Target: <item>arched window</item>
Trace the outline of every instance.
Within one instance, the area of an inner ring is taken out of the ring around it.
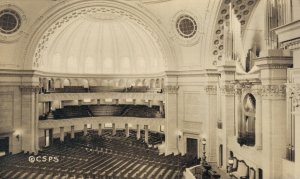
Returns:
[[[242,145],[253,146],[255,145],[255,122],[256,104],[256,100],[254,96],[252,94],[248,93],[249,94],[245,95],[243,102],[243,117],[240,119],[239,124],[239,131],[238,142],[242,147]]]

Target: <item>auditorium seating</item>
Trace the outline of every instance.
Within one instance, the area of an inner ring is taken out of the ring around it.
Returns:
[[[122,113],[125,108],[125,106],[123,105],[90,105],[89,108],[91,111],[94,117],[95,116],[121,116]]]
[[[86,106],[66,106],[63,108],[54,110],[52,113],[53,113],[54,119],[63,119],[72,118],[87,117],[91,117],[92,115],[89,110]]]
[[[38,119],[42,120],[55,118],[53,119],[61,119],[74,118],[98,116],[117,116],[132,117],[153,118],[160,118],[165,117],[159,112],[159,108],[158,106],[154,106],[150,107],[143,105],[83,105],[79,106],[66,106],[62,108],[58,109],[55,110],[50,113],[41,115]]]
[[[84,93],[88,92],[88,88],[84,88],[83,86],[66,86],[63,88],[55,88],[54,91],[50,91],[50,92],[59,93]]]
[[[41,179],[64,178],[104,178],[108,179],[123,178],[127,179],[140,178],[173,179],[178,179],[183,177],[183,172],[185,168],[191,165],[191,160],[188,156],[176,155],[172,154],[167,156],[159,155],[157,148],[150,147],[133,139],[116,136],[111,136],[108,129],[103,135],[98,136],[96,131],[90,131],[85,137],[82,133],[76,133],[76,139],[67,138],[62,144],[59,140],[54,139],[54,144],[39,151],[38,156],[57,156],[60,162],[36,162],[32,163],[28,162],[29,153],[22,153],[0,157],[0,165],[1,169],[0,174],[1,178],[37,178]]]
[[[138,86],[124,87],[104,86],[90,86],[89,88],[85,88],[82,86],[65,86],[62,88],[49,89],[48,91],[42,87],[40,88],[39,93],[46,93],[44,94],[51,93],[85,93],[89,92],[93,93],[106,92],[112,92],[127,93],[125,92],[132,93],[147,93],[145,92],[154,93],[163,93],[163,89],[161,88],[150,88],[146,86]]]
[[[151,108],[147,106],[143,105],[139,105],[135,106],[136,105],[130,105],[132,106],[128,106],[128,108],[123,112],[122,116],[138,117],[153,118],[159,117],[163,117],[160,113],[158,108],[157,107],[153,107]]]
[[[125,89],[120,87],[104,86],[90,86],[89,88],[89,92],[123,92],[124,90]]]

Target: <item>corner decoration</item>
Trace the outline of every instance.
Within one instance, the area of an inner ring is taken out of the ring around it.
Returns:
[[[2,42],[6,43],[15,41],[19,38],[21,37],[24,32],[23,30],[22,30],[26,21],[26,17],[21,9],[14,5],[10,4],[5,4],[0,6],[0,42]]]
[[[172,28],[171,34],[171,38],[176,41],[182,45],[187,46],[192,46],[198,43],[200,35],[200,24],[198,18],[190,12],[186,11],[179,11],[179,12],[175,14],[171,21]]]

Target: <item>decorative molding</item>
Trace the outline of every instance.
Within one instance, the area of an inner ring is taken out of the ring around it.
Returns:
[[[287,49],[292,50],[296,50],[300,49],[300,38],[296,39],[290,41],[284,42],[281,43],[281,47]]]
[[[215,85],[207,85],[206,87],[205,85],[205,90],[207,94],[212,95],[216,95],[217,93],[217,86]]]
[[[300,84],[290,83],[286,84],[287,88],[286,89],[287,97],[292,99],[292,101],[295,107],[299,107],[300,105]]]
[[[22,85],[21,87],[20,85],[21,92],[26,93],[38,93],[40,89],[40,87],[39,86],[27,85]]]
[[[286,94],[286,85],[262,85],[261,88],[261,96],[285,96]]]
[[[220,88],[221,94],[230,95],[234,95],[235,93],[235,85],[231,84],[228,84],[220,86]]]
[[[164,89],[165,92],[171,94],[177,93],[179,88],[179,86],[177,85],[166,85]]]

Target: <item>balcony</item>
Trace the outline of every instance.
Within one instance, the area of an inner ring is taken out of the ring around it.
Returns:
[[[238,138],[237,141],[240,145],[240,146],[244,145],[249,146],[254,146],[255,144],[255,132],[239,132]]]
[[[217,127],[218,129],[222,129],[222,121],[218,121],[217,123]]]

